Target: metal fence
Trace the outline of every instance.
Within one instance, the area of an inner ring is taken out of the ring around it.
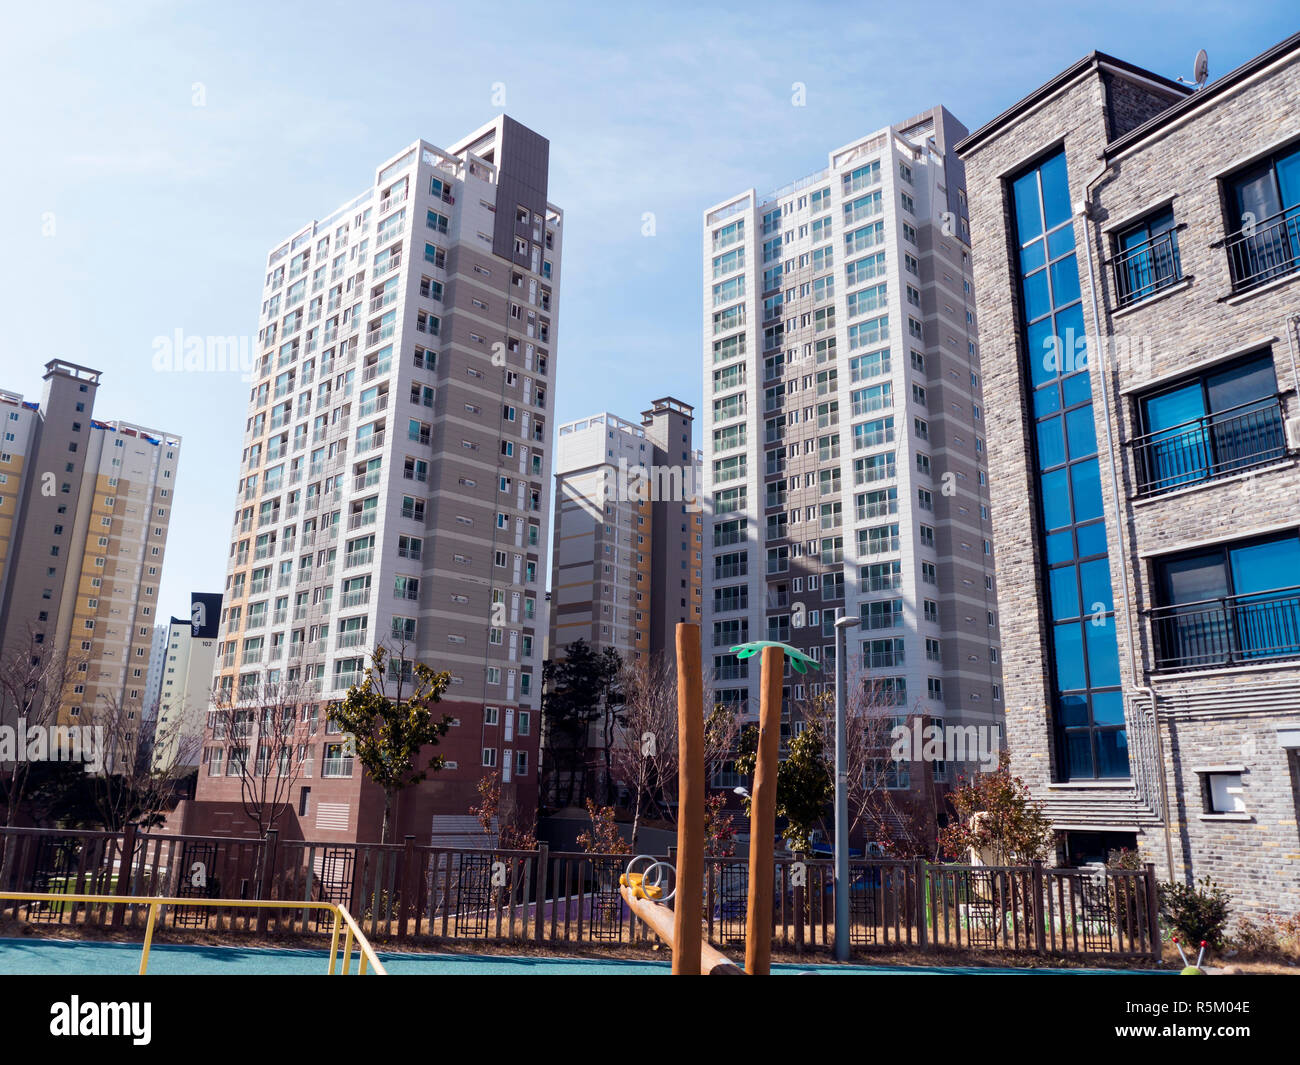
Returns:
[[[143,896],[204,899],[204,905],[170,904],[158,918],[165,928],[252,935],[327,933],[318,911],[294,903],[332,903],[348,908],[365,934],[382,942],[429,939],[551,946],[632,945],[655,938],[629,912],[617,889],[629,855],[417,846],[413,837],[394,845],[266,840],[31,829],[0,829],[0,891],[123,896],[123,904],[10,900],[0,906],[0,916],[30,923],[142,928],[147,908],[130,899]],[[850,863],[851,943],[854,947],[921,950],[938,948],[1121,958],[1160,957],[1155,867],[1138,870],[1063,869],[1042,866],[989,867],[859,858]],[[830,949],[834,938],[834,883],[832,862],[778,856],[774,869],[773,945],[791,951]],[[744,945],[748,882],[747,858],[706,858],[703,910],[708,942],[725,952]],[[285,906],[244,909],[210,904],[214,899],[283,901]]]

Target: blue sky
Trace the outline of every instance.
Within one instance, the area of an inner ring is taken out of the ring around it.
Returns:
[[[575,5],[321,0],[315,3],[70,3],[9,6],[0,29],[0,98],[4,98],[0,280],[9,325],[0,348],[0,386],[38,397],[43,362],[57,356],[104,370],[96,412],[180,433],[184,444],[161,594],[162,610],[187,614],[189,591],[222,588],[248,389],[235,373],[158,374],[153,368],[154,337],[256,335],[265,254],[273,243],[367,187],[377,163],[419,137],[446,146],[504,109],[551,140],[551,199],[567,212],[554,411],[561,422],[606,408],[634,418],[650,398],[669,393],[698,405],[701,390],[699,229],[702,208],[753,185],[763,192],[824,166],[829,149],[940,102],[973,129],[1086,53],[1097,48],[1169,76],[1190,75],[1196,48],[1208,48],[1212,79],[1295,31],[1291,3],[1213,3],[967,4],[756,3],[703,10],[692,4]],[[791,105],[793,81],[806,84],[806,106]],[[505,108],[492,105],[493,84],[505,85]],[[642,235],[644,213],[655,214],[655,235]]]

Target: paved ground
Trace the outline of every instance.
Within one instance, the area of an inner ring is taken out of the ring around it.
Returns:
[[[669,963],[651,961],[422,953],[380,954],[390,975],[658,975],[668,972]],[[157,944],[152,948],[149,967],[150,975],[239,975],[262,974],[311,975],[326,973],[327,955],[324,951]],[[25,939],[0,939],[0,974],[45,975],[122,975],[135,973],[139,965],[140,945],[128,943]],[[870,974],[916,975],[939,974],[1061,974],[1136,975],[1130,971],[1094,969],[998,969],[978,967],[908,967],[881,965],[776,965],[773,972],[783,975],[810,973],[841,975]]]

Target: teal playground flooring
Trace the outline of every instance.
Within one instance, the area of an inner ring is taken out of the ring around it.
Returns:
[[[390,975],[663,975],[669,971],[669,962],[525,956],[381,952],[381,958]],[[148,975],[325,975],[327,962],[325,951],[161,944],[155,943],[151,951]],[[0,975],[134,975],[139,965],[140,943],[0,938]],[[1029,969],[968,967],[813,964],[809,965],[774,964],[773,974],[874,975],[970,974],[975,975],[1147,975],[1141,972],[1099,969]],[[360,957],[354,954],[353,972]]]

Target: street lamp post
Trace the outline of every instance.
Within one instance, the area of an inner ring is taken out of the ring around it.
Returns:
[[[835,746],[834,839],[835,958],[839,961],[848,961],[850,954],[849,930],[850,926],[848,820],[847,714],[847,630],[860,624],[860,618],[846,616],[840,607],[835,623]]]

